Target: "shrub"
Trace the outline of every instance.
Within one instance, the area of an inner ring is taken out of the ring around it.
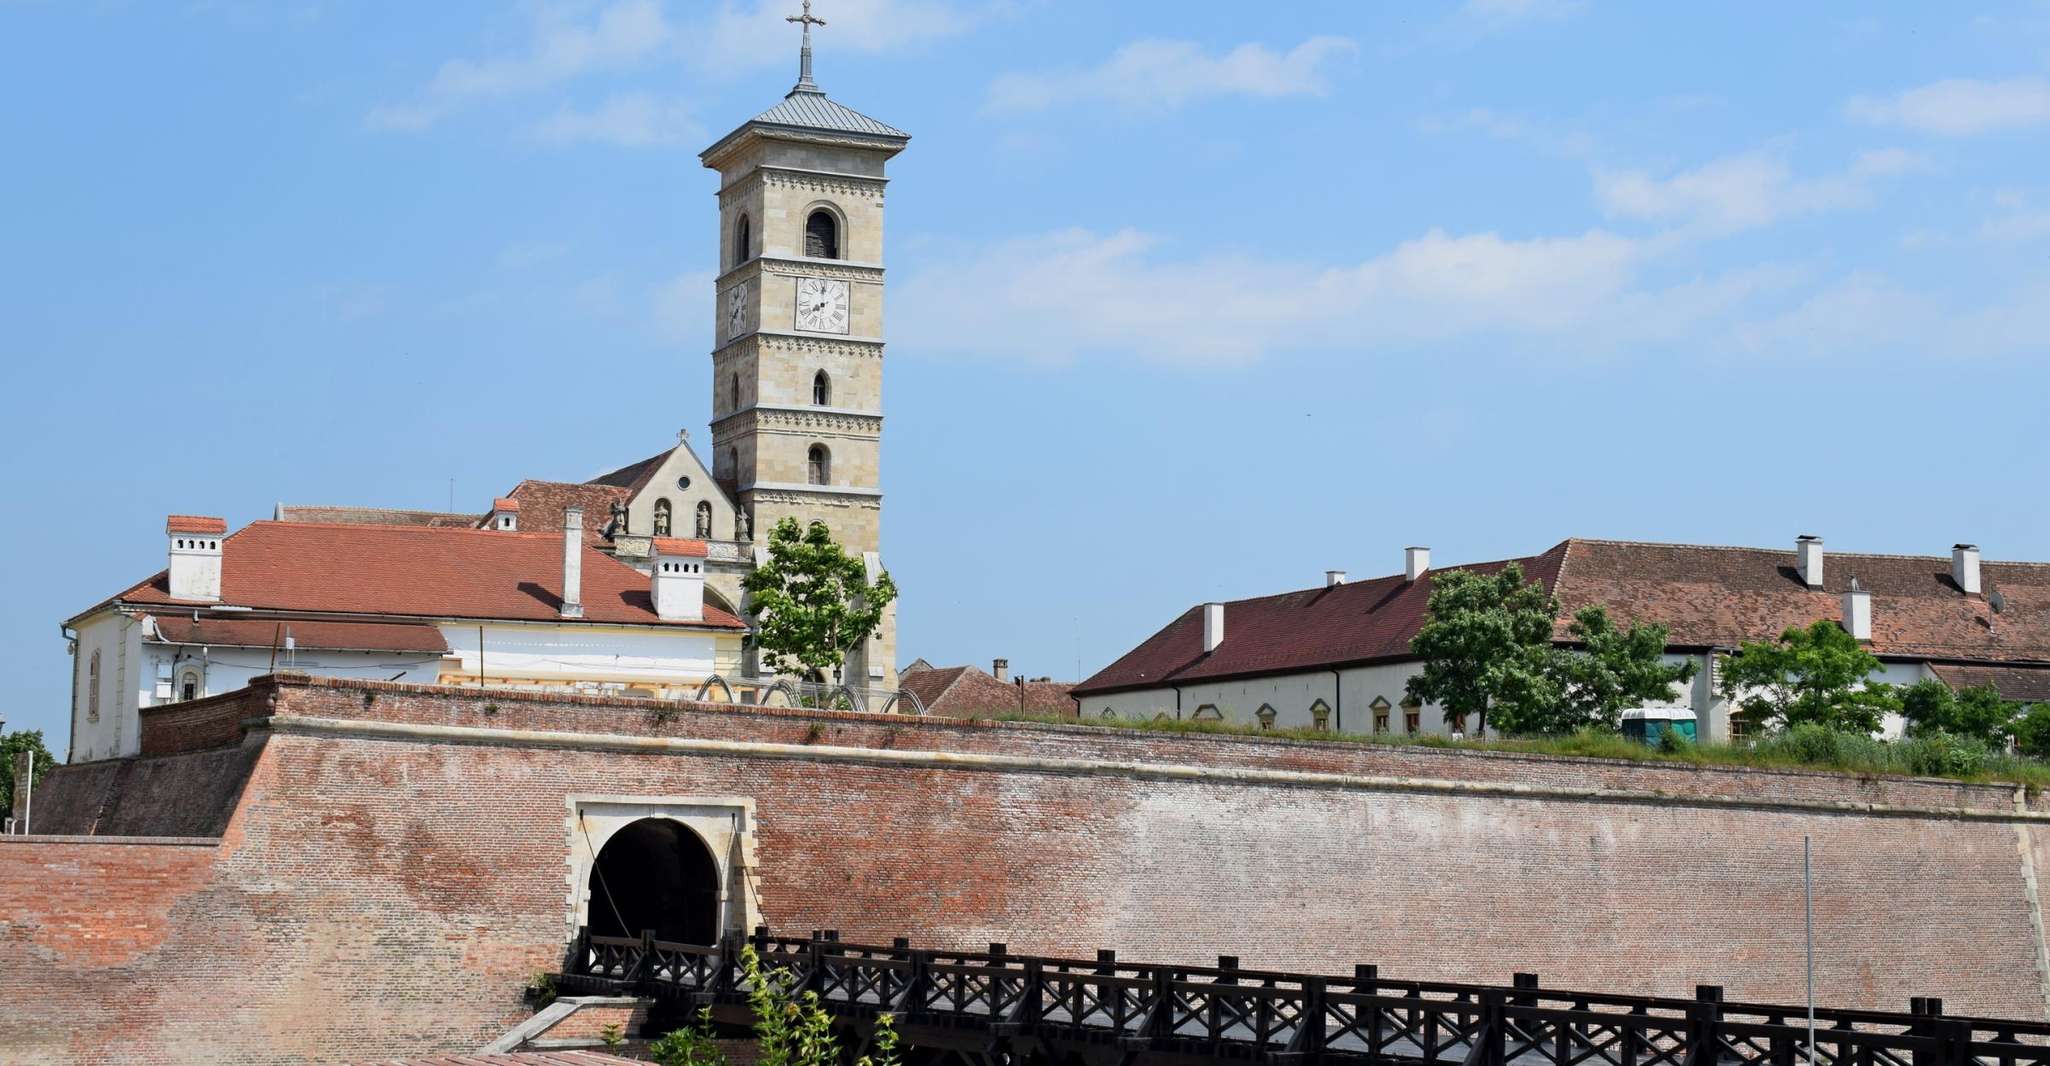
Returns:
[[[710,1007],[701,1007],[694,1023],[671,1032],[652,1043],[648,1050],[654,1061],[662,1066],[727,1066],[727,1059],[723,1051],[715,1042]]]

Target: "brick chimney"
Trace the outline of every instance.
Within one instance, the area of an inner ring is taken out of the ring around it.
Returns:
[[[1225,615],[1225,605],[1221,603],[1206,603],[1203,608],[1203,649],[1206,654],[1215,651],[1221,644],[1224,637]]]
[[[582,510],[576,506],[565,509],[563,520],[563,584],[560,616],[567,619],[582,618],[584,613],[581,596]]]
[[[1797,569],[1806,587],[1812,590],[1822,588],[1824,583],[1824,551],[1822,538],[1802,533],[1796,540]]]
[[[169,551],[168,590],[171,598],[190,601],[219,602],[222,595],[222,543],[227,527],[224,519],[211,516],[169,515],[166,524]]]
[[[992,675],[1000,682],[1007,682],[1009,678],[1009,664],[1007,658],[995,658],[992,663]]]
[[[1849,589],[1842,597],[1842,626],[1856,641],[1867,642],[1871,640],[1873,619],[1871,595],[1853,576]]]
[[[1982,593],[1982,584],[1980,560],[1980,551],[1976,545],[1961,543],[1954,545],[1952,575],[1959,588],[1967,595],[1978,595]]]
[[[1410,546],[1405,549],[1405,575],[1408,582],[1415,582],[1430,569],[1430,548],[1422,546]]]
[[[520,504],[518,500],[505,497],[495,499],[487,527],[500,531],[516,531]]]
[[[654,538],[652,542],[653,564],[651,594],[658,617],[666,621],[699,621],[703,619],[704,561],[707,555],[707,545],[702,541],[673,538]]]

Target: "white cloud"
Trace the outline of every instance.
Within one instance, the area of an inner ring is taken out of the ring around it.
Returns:
[[[592,71],[628,67],[648,58],[669,43],[674,33],[658,0],[614,0],[587,23],[570,18],[561,7],[544,5],[536,9],[532,38],[525,53],[479,60],[456,59],[445,62],[415,101],[375,107],[365,119],[371,128],[401,131],[421,131],[474,101],[529,92],[565,82]]]
[[[1178,107],[1192,100],[1220,96],[1274,97],[1323,94],[1328,91],[1331,68],[1357,51],[1355,42],[1341,37],[1313,37],[1282,54],[1261,45],[1247,43],[1220,55],[1207,54],[1194,41],[1142,40],[1121,47],[1104,63],[1090,70],[1000,75],[991,85],[988,102],[992,110],[1016,112],[1042,110],[1059,105],[1101,103],[1134,110]]]
[[[1713,232],[1726,232],[1763,226],[1792,216],[1867,206],[1873,199],[1871,184],[1875,179],[1919,168],[1920,158],[1896,148],[1862,154],[1841,173],[1807,178],[1796,176],[1783,160],[1765,152],[1748,152],[1715,160],[1695,169],[1661,178],[1641,170],[1595,169],[1595,197],[1609,216],[1694,225]]]
[[[1968,136],[2001,130],[2024,128],[2050,123],[2050,82],[2041,77],[2020,77],[2002,81],[1949,79],[1914,88],[1889,97],[1854,97],[1845,108],[1853,119],[1877,125],[1896,125],[1926,133],[1948,136]]]
[[[1491,233],[1459,235],[1433,230],[1361,263],[1332,266],[1231,256],[1178,261],[1162,257],[1162,241],[1130,229],[1109,234],[1072,229],[937,257],[907,279],[893,298],[894,341],[913,350],[1002,358],[1064,360],[1081,354],[1120,353],[1166,363],[1230,363],[1316,346],[1355,348],[1497,335],[1539,339],[1587,348],[1678,336],[1777,280],[1769,271],[1704,279],[1664,288],[1642,286],[1640,276],[1656,245],[1597,230],[1571,236],[1515,240]]]
[[[694,141],[704,134],[684,102],[662,99],[647,93],[627,93],[610,98],[594,110],[582,112],[563,104],[554,114],[537,125],[534,132],[541,140],[555,144],[596,142],[628,147],[658,146]]]

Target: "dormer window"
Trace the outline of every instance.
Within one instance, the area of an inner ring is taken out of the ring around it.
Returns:
[[[840,242],[838,222],[832,213],[822,208],[814,211],[806,218],[805,253],[810,258],[840,259]]]

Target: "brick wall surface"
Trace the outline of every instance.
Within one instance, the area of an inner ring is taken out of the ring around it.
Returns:
[[[526,1017],[519,989],[561,958],[568,854],[565,795],[748,796],[756,802],[759,909],[777,929],[838,928],[849,941],[909,934],[928,947],[1006,941],[1014,951],[1080,953],[1113,946],[1123,957],[1198,962],[1234,953],[1248,966],[1346,970],[1373,961],[1390,976],[1503,982],[1516,970],[1538,971],[1547,985],[1686,995],[1698,981],[1725,984],[1732,999],[1798,1001],[1802,988],[1801,839],[1816,842],[1819,988],[1826,1003],[1901,1009],[1910,995],[1943,995],[1949,1011],[2044,1017],[2030,870],[2050,873],[2050,830],[2013,821],[1891,817],[1645,801],[1603,802],[943,766],[898,766],[727,753],[622,752],[588,744],[319,735],[281,729],[267,740],[216,849],[17,842],[0,849],[0,1062],[342,1061],[476,1048]],[[1932,782],[1870,782],[1826,775],[1726,772],[1392,749],[726,710],[658,717],[652,704],[295,682],[279,688],[278,715],[605,733],[649,733],[873,747],[1597,785],[1739,797],[1776,789],[1810,799],[2001,809],[2011,792]]]
[[[240,723],[245,719],[266,713],[272,688],[246,688],[206,698],[145,708],[140,711],[140,751],[144,756],[204,750],[234,744],[241,735]]]

